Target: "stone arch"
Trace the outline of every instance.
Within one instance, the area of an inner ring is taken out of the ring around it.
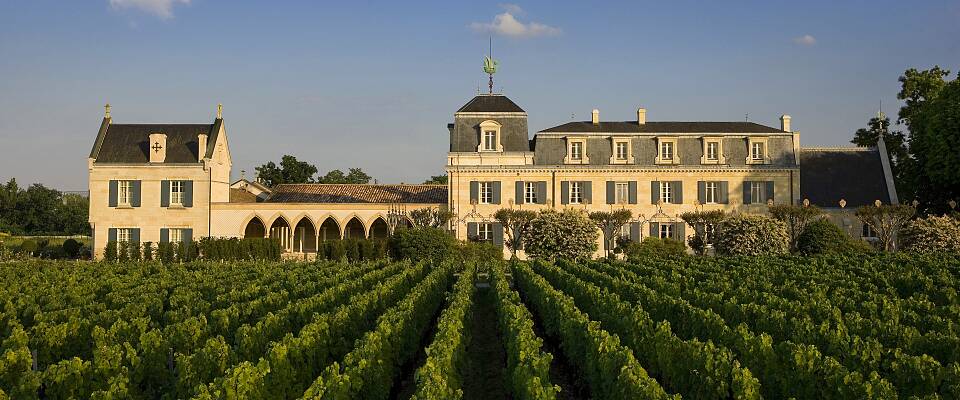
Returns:
[[[281,248],[289,250],[291,247],[291,232],[293,227],[289,222],[286,217],[282,215],[279,215],[273,219],[270,225],[269,236],[271,238],[280,240]]]
[[[316,228],[313,222],[309,217],[304,215],[298,221],[293,230],[293,235],[292,250],[298,252],[316,252],[318,247],[317,242]]]
[[[320,219],[321,223],[317,224],[319,231],[319,239],[322,241],[337,240],[341,240],[343,231],[340,223],[332,216],[328,215]]]
[[[389,226],[386,221],[382,216],[378,216],[369,224],[369,232],[368,237],[372,239],[383,239],[387,238],[390,234]]]
[[[353,214],[345,220],[348,221],[343,226],[343,238],[363,239],[367,237],[367,227],[357,215]]]
[[[262,238],[266,237],[267,231],[266,226],[260,216],[252,213],[241,226],[243,227],[242,236],[244,238]]]

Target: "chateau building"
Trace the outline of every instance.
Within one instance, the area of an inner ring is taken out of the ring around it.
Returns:
[[[678,217],[684,211],[721,209],[728,212],[765,213],[769,204],[815,204],[826,209],[831,218],[855,237],[869,237],[851,212],[856,206],[898,202],[884,143],[872,148],[801,148],[799,132],[791,131],[791,118],[783,114],[779,128],[748,122],[700,122],[648,121],[644,107],[628,120],[604,121],[594,109],[590,121],[571,122],[539,131],[530,139],[526,111],[501,94],[479,94],[456,111],[448,129],[450,146],[446,166],[448,185],[367,185],[299,184],[270,187],[243,179],[230,183],[232,160],[220,107],[212,124],[113,124],[108,107],[89,158],[90,215],[95,256],[100,258],[108,241],[153,242],[185,241],[205,237],[270,237],[279,239],[288,253],[315,253],[323,241],[367,237],[388,237],[399,225],[410,225],[406,212],[423,208],[449,209],[456,215],[447,227],[461,240],[486,240],[503,246],[503,228],[492,217],[499,208],[609,210],[630,209],[636,218],[622,229],[624,236],[636,241],[648,236],[682,239],[692,233]]]

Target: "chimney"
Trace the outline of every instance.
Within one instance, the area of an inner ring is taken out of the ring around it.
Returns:
[[[791,132],[791,117],[785,114],[780,117],[781,125],[781,130],[787,132]]]
[[[596,125],[597,123],[598,125],[600,121],[599,118],[599,110],[597,109],[593,109],[592,112],[592,123]]]
[[[149,159],[149,163],[160,163],[164,162],[166,154],[166,135],[158,132],[159,133],[153,133],[149,135],[149,141],[148,145]]]
[[[198,161],[202,161],[205,157],[206,153],[208,136],[204,133],[200,133],[198,136]]]
[[[644,108],[638,108],[637,112],[637,116],[638,124],[643,126],[646,122],[646,109]]]

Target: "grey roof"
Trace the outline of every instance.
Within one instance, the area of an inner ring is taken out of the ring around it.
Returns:
[[[682,122],[670,121],[648,122],[642,125],[634,121],[604,121],[594,124],[590,121],[574,121],[540,131],[542,132],[579,133],[589,133],[593,132],[602,133],[788,133],[776,128],[766,126],[751,122]]]
[[[482,94],[476,96],[458,110],[457,112],[526,112],[511,100],[502,94]]]
[[[105,119],[90,157],[95,159],[97,163],[149,163],[149,135],[153,133],[163,133],[167,135],[167,152],[164,163],[197,163],[199,158],[198,139],[198,134],[203,133],[208,135],[208,144],[204,152],[204,157],[211,157],[222,122],[219,118],[212,124],[112,124],[109,119]]]
[[[281,184],[273,187],[271,195],[267,198],[266,202],[277,203],[402,203],[425,204],[445,204],[448,200],[447,185],[417,184]]]
[[[831,149],[801,148],[800,155],[800,181],[801,199],[809,199],[810,203],[822,207],[838,208],[840,199],[846,200],[848,208],[873,204],[876,199],[886,204],[891,203],[879,151],[875,148],[835,148]]]

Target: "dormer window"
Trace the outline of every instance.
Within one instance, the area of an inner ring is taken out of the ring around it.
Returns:
[[[674,137],[672,138],[658,138],[657,141],[657,156],[655,162],[657,164],[680,164],[680,158],[677,152],[678,145],[677,143],[678,139]]]
[[[570,156],[571,160],[578,161],[583,161],[583,142],[572,142],[570,149]]]
[[[589,164],[589,158],[586,153],[586,138],[580,137],[567,137],[567,152],[563,163],[570,164]]]
[[[665,142],[660,144],[660,154],[661,160],[666,161],[672,161],[674,152],[674,143],[670,142]]]
[[[497,134],[496,131],[488,130],[489,131],[484,131],[483,136],[483,150],[488,151],[496,151]]]
[[[503,152],[503,147],[501,143],[501,124],[492,120],[486,120],[479,124],[480,134],[477,152]]]
[[[759,142],[753,142],[751,148],[751,158],[755,161],[762,161],[764,158],[763,143]]]
[[[748,141],[748,156],[746,162],[748,164],[765,164],[769,163],[768,149],[767,142],[767,138],[750,138]]]
[[[703,155],[701,158],[701,164],[726,164],[726,160],[723,154],[723,139],[719,137],[703,137]]]
[[[707,160],[712,161],[717,161],[719,156],[719,144],[716,142],[707,142],[707,149],[706,156]]]
[[[622,137],[612,137],[612,155],[610,159],[610,164],[629,164],[633,163],[632,147],[630,138]]]

